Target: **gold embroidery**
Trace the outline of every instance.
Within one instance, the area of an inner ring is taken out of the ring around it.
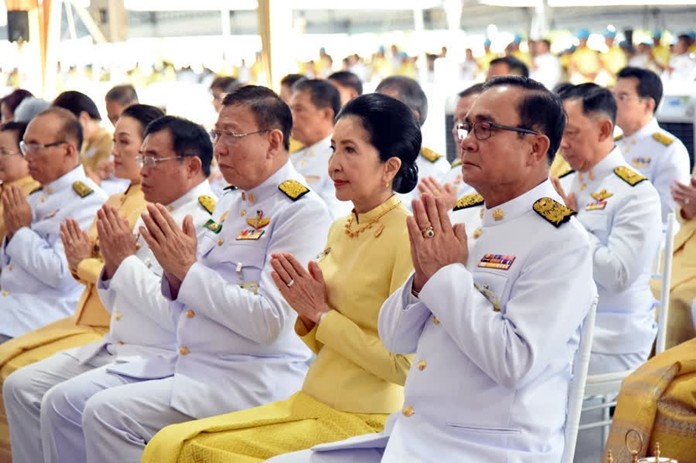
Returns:
[[[295,180],[287,180],[282,183],[278,186],[279,190],[283,192],[287,196],[294,201],[298,200],[301,197],[309,192],[310,190],[299,182]]]
[[[564,223],[568,222],[572,216],[576,214],[576,212],[562,204],[548,197],[543,197],[536,201],[533,206],[533,210],[546,220],[557,228],[561,226]]]
[[[381,218],[401,204],[399,200],[397,202],[380,214],[368,222],[358,227],[354,230],[352,230],[352,226],[355,219],[355,213],[351,213],[344,226],[345,232],[350,238],[356,237],[364,231],[371,228],[378,223],[378,227],[374,234],[374,238],[379,237],[384,229],[384,225],[378,222]]]

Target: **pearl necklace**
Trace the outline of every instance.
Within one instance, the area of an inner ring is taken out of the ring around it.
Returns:
[[[379,237],[384,229],[384,224],[378,223],[381,218],[401,204],[401,202],[399,201],[374,218],[368,222],[360,226],[356,230],[351,230],[353,223],[355,219],[355,214],[351,213],[346,222],[344,226],[346,234],[351,238],[357,237],[362,232],[373,227],[373,225],[378,224],[378,227],[374,234],[374,238]]]

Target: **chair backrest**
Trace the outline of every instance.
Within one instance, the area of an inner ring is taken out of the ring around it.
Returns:
[[[580,340],[573,364],[573,376],[570,384],[567,408],[568,407],[565,425],[565,444],[563,453],[561,463],[573,463],[574,456],[577,438],[578,435],[588,369],[589,367],[591,350],[597,303],[596,297],[591,308],[584,320],[581,332]]]
[[[661,354],[665,349],[669,307],[673,252],[674,244],[674,235],[675,213],[670,213],[667,217],[663,243],[660,247],[653,269],[652,279],[660,281],[660,297],[657,302],[658,326],[655,348],[655,354]]]

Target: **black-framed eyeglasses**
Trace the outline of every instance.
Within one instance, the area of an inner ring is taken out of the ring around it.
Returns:
[[[472,123],[465,121],[456,125],[457,134],[460,141],[461,140],[465,139],[472,130],[477,140],[482,141],[489,139],[495,130],[502,130],[511,131],[523,134],[535,135],[539,135],[539,132],[533,130],[520,127],[509,126],[495,123],[490,121],[483,120]]]
[[[49,148],[55,147],[67,143],[67,141],[58,141],[46,144],[36,143],[32,142],[28,143],[21,141],[19,143],[20,150],[22,154],[26,156],[27,154],[34,153]]]
[[[263,129],[255,131],[243,133],[236,133],[231,131],[227,131],[217,130],[214,129],[210,131],[210,135],[213,142],[216,143],[220,141],[227,144],[234,144],[240,139],[247,136],[264,133],[271,131],[271,129]]]
[[[160,158],[153,156],[146,155],[142,156],[137,156],[135,159],[138,164],[142,167],[146,167],[151,168],[162,162],[177,159],[183,159],[185,156],[175,156]]]

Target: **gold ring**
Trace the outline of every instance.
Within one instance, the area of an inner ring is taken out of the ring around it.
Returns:
[[[427,239],[432,238],[433,238],[435,234],[434,230],[432,226],[430,226],[423,228],[421,231],[422,236]]]
[[[292,279],[286,284],[288,288],[292,287],[293,286],[295,282],[294,279]]]

